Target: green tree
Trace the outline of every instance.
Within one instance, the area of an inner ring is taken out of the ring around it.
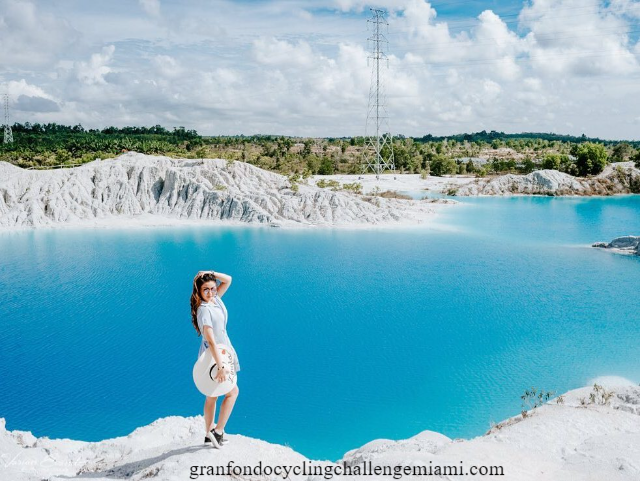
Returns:
[[[56,163],[62,164],[71,160],[71,156],[69,152],[67,150],[63,149],[58,149],[56,152],[55,157]]]
[[[631,155],[633,151],[632,147],[629,143],[625,142],[621,142],[614,147],[612,152],[611,159],[612,162],[622,162],[627,160]]]
[[[312,152],[311,147],[313,143],[314,142],[310,139],[306,139],[304,142],[304,146],[302,151],[302,155],[304,158],[308,157],[311,153]]]
[[[453,174],[457,173],[457,166],[456,162],[452,159],[441,155],[436,155],[430,162],[430,171],[431,175],[437,176],[441,176],[449,174]]]
[[[321,159],[317,156],[315,155],[309,155],[306,159],[306,161],[307,169],[314,175],[318,174],[320,167],[321,163]]]
[[[394,162],[397,170],[403,171],[409,167],[410,156],[407,148],[403,145],[394,145]]]
[[[536,165],[531,159],[527,158],[523,163],[522,168],[522,172],[526,174],[530,173],[534,171],[536,167]]]
[[[574,176],[578,176],[578,169],[575,162],[571,157],[567,155],[563,155],[561,160],[560,171],[568,174]]]
[[[330,175],[334,174],[335,170],[334,168],[334,164],[331,158],[326,156],[324,157],[323,157],[318,170],[318,174],[323,175]]]
[[[608,154],[604,145],[588,142],[577,145],[572,148],[572,152],[576,159],[576,167],[580,176],[595,175],[602,172],[607,163]]]
[[[474,164],[472,160],[470,158],[466,164],[466,171],[469,173],[474,173],[476,169]]]
[[[548,154],[543,158],[542,168],[552,170],[560,170],[562,162],[562,156],[559,154]]]

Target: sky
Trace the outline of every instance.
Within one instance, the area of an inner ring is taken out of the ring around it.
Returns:
[[[466,0],[371,0],[224,0],[0,0],[0,93],[9,93],[11,122],[81,124],[87,128],[133,125],[183,126],[205,135],[268,134],[323,137],[365,135],[373,130],[367,119],[372,73],[370,7],[385,9],[387,25],[381,29],[389,44],[383,44],[387,58],[380,70],[389,132],[408,136],[443,135],[477,131],[548,132],[614,139],[640,140],[640,0]]]

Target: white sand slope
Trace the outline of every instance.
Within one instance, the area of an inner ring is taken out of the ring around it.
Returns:
[[[616,393],[607,405],[589,402],[592,387],[571,391],[564,396],[564,405],[553,401],[537,409],[524,419],[520,415],[498,424],[489,434],[470,440],[452,440],[438,433],[426,431],[406,440],[376,440],[346,454],[341,461],[352,468],[409,466],[436,469],[453,466],[467,470],[474,466],[502,466],[505,476],[430,476],[425,479],[498,479],[518,481],[637,481],[640,477],[640,387],[625,380],[606,379],[598,381]],[[128,436],[93,443],[33,437],[29,432],[5,431],[4,420],[0,423],[0,451],[3,463],[0,467],[0,480],[123,479],[190,480],[191,466],[243,465],[250,466],[306,466],[336,466],[331,462],[311,461],[289,448],[238,435],[230,435],[230,442],[218,451],[202,445],[202,417],[168,417],[136,430]],[[279,475],[263,476],[214,476],[223,480],[282,479]],[[381,476],[337,476],[332,479],[394,479]],[[323,479],[322,476],[290,475],[291,480]],[[198,479],[212,479],[212,476],[203,476]]]
[[[221,159],[188,160],[129,153],[114,159],[93,162],[74,168],[40,171],[24,170],[0,161],[0,227],[27,227],[93,225],[119,225],[127,223],[151,225],[164,225],[185,222],[197,223],[256,224],[275,226],[356,226],[416,224],[429,221],[439,206],[432,203],[391,199],[369,198],[345,192],[335,192],[300,183],[297,193],[286,177],[240,162],[230,163]]]

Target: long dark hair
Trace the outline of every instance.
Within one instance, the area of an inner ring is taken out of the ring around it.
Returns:
[[[200,274],[196,275],[193,282],[193,289],[190,300],[192,322],[195,329],[199,337],[201,334],[197,320],[197,311],[200,306],[202,302],[202,298],[200,296],[200,289],[203,284],[210,281],[216,282],[217,280],[215,276],[212,272],[207,272]]]

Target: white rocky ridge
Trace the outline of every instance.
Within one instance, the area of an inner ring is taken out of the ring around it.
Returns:
[[[620,378],[609,378],[599,382],[614,393],[608,401],[605,392],[586,387],[565,393],[562,405],[555,400],[528,412],[526,419],[519,415],[496,425],[485,435],[469,440],[453,439],[429,430],[405,440],[378,439],[345,454],[338,464],[354,468],[408,466],[434,470],[450,466],[467,470],[474,466],[501,466],[504,476],[420,476],[421,479],[502,479],[508,481],[637,481],[640,477],[640,387]],[[0,419],[0,479],[15,481],[36,480],[91,479],[95,480],[128,479],[135,480],[150,479],[165,480],[214,479],[206,474],[207,466],[226,466],[230,463],[242,466],[301,466],[325,468],[336,464],[328,461],[313,461],[287,447],[239,435],[229,435],[230,442],[218,451],[202,444],[203,417],[165,417],[126,436],[93,443],[61,439],[36,438],[30,432],[6,430],[4,419]],[[223,480],[284,479],[276,475],[250,475],[214,476]],[[334,476],[335,479],[394,479],[390,476]],[[291,475],[291,480],[322,480],[323,476]],[[201,476],[193,477],[192,466],[205,466]]]
[[[640,236],[623,236],[613,239],[610,243],[600,242],[594,243],[591,247],[610,249],[616,252],[627,254],[631,254],[640,255]]]
[[[236,222],[281,226],[315,225],[338,226],[417,224],[426,221],[436,210],[433,203],[395,199],[371,198],[319,188],[301,183],[296,193],[287,178],[242,162],[229,162],[219,159],[187,160],[128,153],[115,159],[99,160],[74,168],[41,171],[25,170],[0,161],[0,227],[32,227],[86,224],[104,225],[119,219],[149,224],[173,223],[180,221]]]
[[[621,162],[607,165],[601,174],[587,178],[579,178],[554,170],[539,170],[526,175],[509,174],[491,178],[483,178],[462,186],[452,185],[449,190],[454,191],[456,196],[501,195],[499,196],[518,195],[577,195],[581,196],[623,194],[631,192],[640,188],[640,170],[636,168],[633,162]]]

